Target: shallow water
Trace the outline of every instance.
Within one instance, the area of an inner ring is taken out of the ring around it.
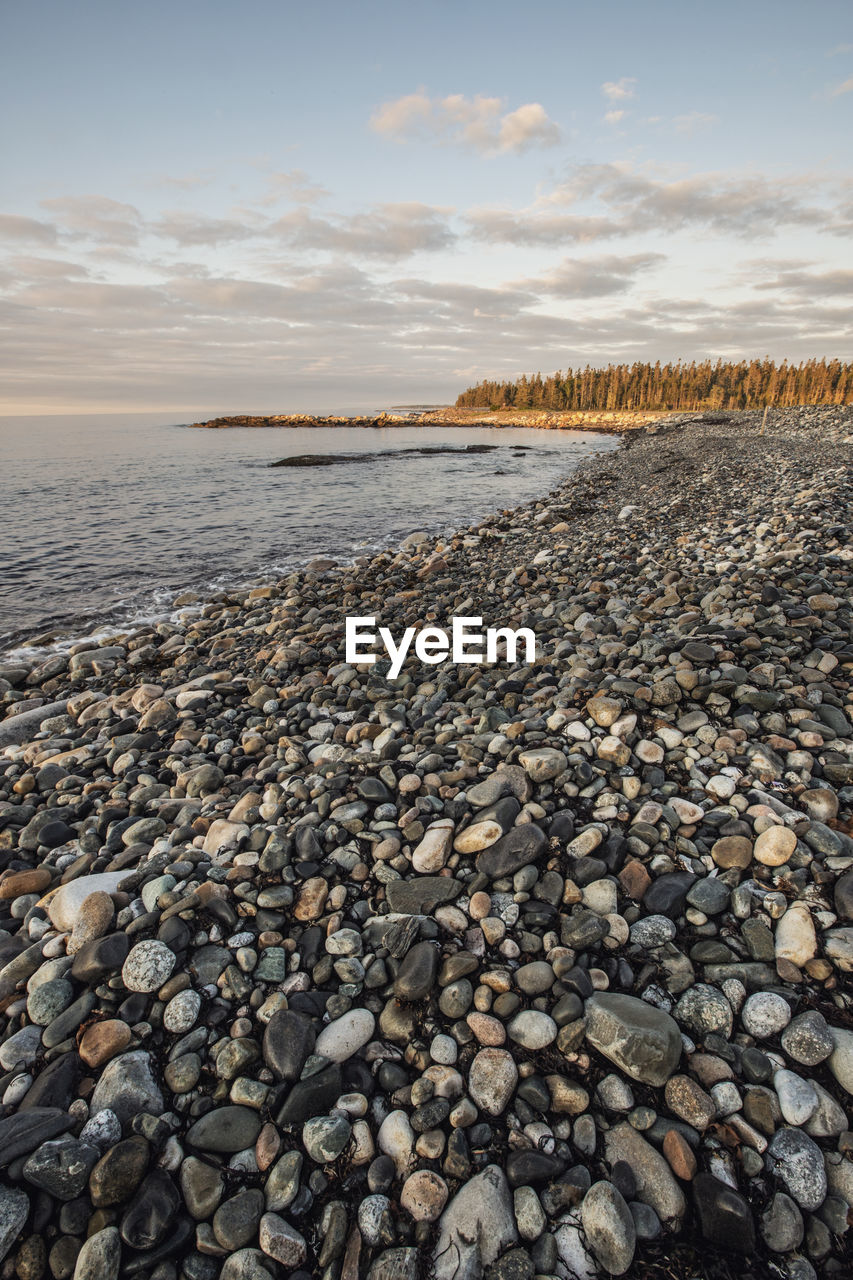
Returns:
[[[393,544],[414,530],[449,531],[546,493],[588,456],[615,447],[615,438],[582,431],[547,431],[523,428],[333,428],[190,430],[161,415],[0,418],[0,649],[10,649],[51,628],[74,638],[149,618],[169,616],[175,596],[188,589],[200,593],[268,581],[319,554],[345,558]],[[349,455],[331,465],[270,466],[288,457]],[[468,452],[469,445],[495,447]]]

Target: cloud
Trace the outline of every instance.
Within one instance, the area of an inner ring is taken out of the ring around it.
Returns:
[[[612,255],[586,259],[566,258],[556,267],[542,275],[517,282],[517,287],[560,298],[570,299],[603,297],[627,291],[634,283],[637,275],[666,261],[665,255],[658,253],[641,253],[623,257]]]
[[[668,181],[616,164],[578,165],[565,180],[526,209],[473,210],[468,216],[470,232],[477,239],[493,243],[541,245],[601,240],[640,234],[666,234],[700,228],[719,234],[758,239],[789,225],[844,233],[848,216],[843,185],[837,192],[809,175],[772,179],[757,173],[744,176],[712,172]]]
[[[79,197],[69,196],[43,200],[41,205],[54,214],[61,227],[74,237],[95,240],[102,245],[129,246],[138,242],[142,220],[139,212],[134,206],[99,195],[87,195]]]
[[[753,292],[739,302],[659,296],[649,300],[609,303],[603,298],[577,299],[568,315],[542,309],[533,293],[518,287],[482,288],[454,280],[383,279],[343,263],[293,275],[277,285],[238,270],[205,279],[174,274],[145,285],[62,280],[22,281],[22,291],[0,303],[0,322],[10,370],[4,381],[6,404],[38,404],[44,412],[80,406],[188,408],[188,419],[227,411],[303,409],[327,410],[348,404],[373,404],[410,398],[451,399],[472,376],[460,377],[460,370],[474,370],[477,376],[516,376],[519,372],[612,361],[752,355],[797,358],[846,353],[853,335],[849,307],[770,292]]]
[[[839,297],[853,298],[853,269],[834,269],[821,272],[809,271],[795,265],[782,269],[775,278],[757,283],[754,288],[764,291],[771,290],[783,292],[814,300]]]
[[[845,95],[853,91],[853,75],[841,83],[831,89],[830,96],[834,98]]]
[[[329,196],[330,192],[321,184],[314,182],[304,170],[295,169],[270,174],[267,179],[268,193],[257,202],[262,205],[272,205],[284,199],[297,204],[312,204]]]
[[[624,110],[618,109],[607,111],[603,118],[606,123],[613,125],[617,124],[625,117],[626,113]]]
[[[526,104],[501,117],[498,138],[498,150],[502,152],[521,152],[534,146],[548,146],[556,144],[560,137],[559,129],[549,118],[543,107],[538,103]]]
[[[583,216],[560,214],[545,214],[528,210],[473,209],[467,216],[468,233],[476,240],[494,244],[511,244],[521,247],[545,247],[576,243],[589,243],[624,234],[612,219],[601,216]]]
[[[448,223],[449,210],[413,202],[380,204],[367,212],[346,216],[319,217],[301,209],[286,215],[270,225],[269,234],[298,249],[394,259],[420,252],[433,252],[451,247],[457,238]]]
[[[616,81],[605,82],[601,86],[601,92],[611,101],[620,101],[634,97],[637,83],[636,77],[624,77]]]
[[[518,154],[538,146],[552,146],[560,140],[560,131],[540,103],[528,103],[508,112],[505,101],[497,97],[450,95],[442,99],[429,97],[423,90],[383,104],[370,119],[371,128],[376,132],[400,141],[420,138],[430,141],[464,146],[486,155],[514,153]]]
[[[197,213],[177,210],[164,212],[159,219],[146,224],[146,230],[159,237],[173,241],[183,247],[211,247],[245,240],[257,233],[258,228],[243,221],[211,218]]]
[[[6,214],[0,214],[0,238],[18,241],[25,241],[46,244],[54,244],[57,239],[57,229],[53,224],[22,216]]]

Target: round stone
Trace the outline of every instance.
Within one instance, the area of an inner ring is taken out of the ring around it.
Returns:
[[[676,933],[676,924],[666,916],[653,914],[636,921],[630,928],[630,941],[634,944],[644,948],[653,948],[661,946],[675,937]]]
[[[781,1042],[784,1052],[797,1063],[807,1067],[814,1066],[823,1061],[833,1052],[834,1044],[829,1027],[823,1015],[818,1010],[808,1010],[793,1019],[783,1032]]]
[[[87,1065],[93,1068],[99,1067],[126,1049],[131,1042],[132,1034],[129,1026],[121,1019],[106,1019],[88,1026],[79,1043],[79,1055]]]
[[[742,836],[729,836],[718,839],[711,848],[711,855],[716,865],[723,869],[746,869],[752,860],[753,850],[752,841]]]
[[[434,1062],[443,1065],[451,1065],[456,1062],[458,1055],[458,1045],[452,1036],[441,1033],[434,1037],[430,1045],[430,1056]]]
[[[748,997],[741,1012],[741,1020],[745,1031],[757,1039],[767,1039],[781,1032],[791,1020],[791,1010],[786,1000],[775,992],[757,992]]]
[[[610,1275],[621,1276],[627,1272],[633,1260],[636,1244],[636,1230],[632,1214],[620,1192],[610,1182],[600,1181],[591,1186],[581,1204],[581,1220],[587,1243],[601,1267]]]
[[[511,1098],[518,1080],[518,1070],[510,1052],[499,1048],[483,1048],[474,1057],[469,1071],[468,1090],[471,1097],[477,1106],[492,1116],[498,1116],[504,1111]]]
[[[375,1017],[369,1010],[356,1008],[349,1010],[323,1028],[316,1041],[315,1052],[335,1062],[344,1062],[353,1057],[373,1036],[375,1025]]]
[[[259,1243],[264,1254],[273,1259],[293,1273],[306,1261],[308,1249],[304,1237],[284,1219],[275,1213],[268,1212],[261,1217],[259,1229]],[[258,1267],[256,1271],[235,1273],[234,1280],[245,1275],[260,1280],[261,1273],[268,1274],[265,1268]],[[239,1255],[235,1253],[231,1255],[229,1262]],[[246,1253],[255,1252],[246,1249]]]
[[[804,1226],[802,1216],[796,1203],[785,1192],[776,1192],[760,1219],[760,1232],[769,1249],[778,1253],[786,1253],[796,1248],[801,1244],[804,1234]]]
[[[797,846],[797,837],[791,829],[783,826],[775,825],[768,828],[758,836],[753,850],[755,859],[765,865],[773,867],[780,866],[788,862]]]
[[[188,988],[174,995],[166,1005],[163,1015],[163,1023],[164,1029],[172,1033],[183,1033],[191,1029],[196,1023],[201,1006],[201,996],[194,990]]]
[[[797,1128],[783,1128],[776,1133],[768,1148],[768,1154],[772,1162],[772,1166],[789,1193],[801,1208],[811,1211],[817,1210],[823,1204],[827,1191],[827,1178],[822,1151],[810,1137]]]
[[[412,855],[412,867],[420,874],[435,874],[443,868],[451,851],[455,824],[450,819],[443,819],[430,825]]]
[[[818,1107],[818,1096],[812,1084],[795,1073],[785,1069],[775,1071],[773,1081],[783,1118],[788,1124],[798,1126],[804,1125],[811,1117]]]
[[[726,997],[719,990],[705,983],[697,983],[681,996],[672,1014],[678,1022],[683,1023],[695,1034],[702,1036],[715,1032],[728,1040],[733,1028],[733,1012]]]
[[[808,905],[804,903],[794,902],[777,922],[774,941],[776,959],[787,961],[801,968],[817,954],[817,940],[814,923]]]
[[[71,985],[65,978],[56,978],[35,987],[27,998],[27,1014],[31,1022],[42,1027],[47,1026],[72,1002],[74,993]]]
[[[508,1025],[507,1030],[510,1038],[528,1050],[537,1050],[545,1048],[557,1038],[558,1026],[548,1014],[533,1010],[526,1010],[517,1014]]]
[[[154,940],[146,940],[138,943],[131,949],[122,968],[122,980],[128,990],[141,993],[149,993],[158,990],[169,978],[176,964],[176,956],[164,943]]]
[[[415,1221],[434,1222],[439,1217],[448,1199],[448,1188],[443,1178],[433,1171],[427,1170],[419,1170],[408,1177],[403,1186],[400,1197],[401,1207],[407,1211]]]

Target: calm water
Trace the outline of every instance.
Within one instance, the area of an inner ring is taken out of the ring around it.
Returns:
[[[590,454],[613,448],[615,439],[591,433],[498,428],[270,429],[191,430],[161,416],[117,416],[0,418],[0,650],[7,650],[52,627],[76,638],[145,618],[169,616],[174,596],[188,589],[201,593],[270,580],[318,554],[345,557],[389,545],[417,529],[444,532],[544,494]],[[270,468],[271,461],[302,454],[346,456],[331,466]],[[486,452],[464,452],[467,445],[496,446]]]

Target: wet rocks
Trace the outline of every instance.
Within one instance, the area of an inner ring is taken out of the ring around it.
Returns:
[[[498,1116],[505,1110],[511,1098],[518,1080],[518,1069],[512,1056],[508,1051],[497,1048],[482,1048],[472,1060],[468,1080],[468,1090],[475,1104],[492,1116]]]
[[[375,1027],[375,1018],[368,1010],[354,1009],[346,1012],[322,1030],[316,1042],[316,1053],[335,1062],[343,1062],[354,1056],[372,1037]]]
[[[444,540],[428,535],[348,566],[319,561],[255,592],[230,593],[101,647],[88,643],[0,677],[0,714],[19,728],[0,740],[0,1144],[8,1271],[28,1280],[149,1275],[161,1280],[269,1280],[289,1273],[413,1280],[428,1270],[473,1280],[640,1273],[651,1251],[688,1241],[722,1275],[721,1255],[769,1257],[787,1277],[843,1274],[853,1183],[849,1158],[853,1061],[849,975],[853,959],[853,733],[848,409],[785,411],[785,430],[698,421],[663,427],[572,478],[554,497]],[[340,618],[369,608],[395,628],[471,612],[470,599],[486,599],[537,630],[537,660],[426,667],[411,655],[394,679],[384,658],[369,667],[345,662]],[[43,700],[44,716],[14,715],[22,699]]]
[[[677,1066],[682,1050],[681,1038],[677,1024],[667,1013],[631,996],[616,994],[602,993],[588,999],[584,1009],[586,1037],[590,1044],[633,1079],[655,1085],[664,1085]]]
[[[699,1173],[692,1184],[694,1200],[702,1234],[706,1241],[723,1249],[751,1256],[755,1248],[755,1229],[751,1209],[744,1197],[730,1186],[707,1173]]]
[[[122,968],[122,979],[128,990],[144,993],[154,992],[164,984],[171,974],[176,962],[175,954],[164,944],[154,940],[148,940],[136,944],[129,953]]]
[[[768,1146],[768,1153],[776,1173],[793,1199],[802,1209],[815,1210],[821,1206],[827,1194],[827,1179],[822,1152],[814,1140],[797,1128],[781,1128]]]
[[[491,1265],[506,1248],[517,1240],[512,1197],[503,1171],[497,1165],[490,1165],[464,1185],[448,1204],[439,1221],[439,1234],[433,1255],[436,1280],[450,1280],[459,1275],[480,1274],[482,1269]]]
[[[620,1276],[627,1272],[633,1260],[636,1243],[636,1228],[630,1209],[621,1194],[611,1183],[602,1181],[592,1185],[583,1200],[581,1208],[581,1221],[588,1245],[602,1269],[612,1275]]]
[[[261,1121],[256,1111],[244,1106],[228,1105],[209,1111],[193,1124],[187,1132],[186,1139],[189,1145],[206,1152],[227,1154],[241,1151],[253,1145],[261,1128]]]

